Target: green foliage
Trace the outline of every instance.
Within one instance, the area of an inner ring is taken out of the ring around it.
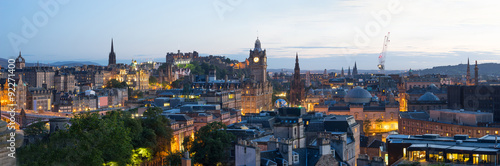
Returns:
[[[156,77],[154,76],[150,76],[149,79],[149,84],[154,84],[158,83],[158,81]]]
[[[142,163],[142,161],[148,160],[148,161],[152,159],[152,157],[151,150],[147,148],[138,148],[133,150],[132,159],[131,158],[133,166],[134,165],[138,165]]]
[[[192,61],[191,63],[187,64],[179,64],[178,67],[181,68],[188,68],[190,69],[192,74],[199,75],[201,75],[205,73],[205,68],[202,67],[198,61]]]
[[[128,87],[128,86],[125,81],[121,82],[119,82],[119,81],[115,79],[112,79],[108,81],[106,85],[106,88],[124,88]]]
[[[399,164],[397,165],[404,166],[418,166],[422,165],[418,162],[413,162],[411,163]]]
[[[166,150],[167,144],[171,138],[172,132],[167,119],[160,115],[161,111],[153,108],[146,111],[145,118],[132,119],[131,113],[135,110],[129,112],[115,111],[109,112],[102,117],[96,113],[89,113],[77,115],[70,121],[72,125],[68,130],[61,130],[50,135],[50,139],[28,145],[19,149],[20,165],[104,165],[117,165],[136,164],[150,159],[161,150]]]
[[[140,98],[139,99],[144,97],[144,93],[142,91],[136,90],[135,91],[131,91],[133,92],[131,93],[132,97],[136,98]]]
[[[182,152],[178,151],[176,152],[168,152],[168,154],[166,158],[165,158],[168,163],[168,165],[173,166],[180,166],[182,163]]]
[[[144,132],[143,135],[144,138],[150,140],[149,144],[153,145],[155,146],[151,146],[156,155],[161,152],[167,151],[168,146],[172,137],[173,130],[169,127],[171,122],[165,117],[161,115],[163,110],[158,107],[149,107],[143,115],[142,124],[144,128],[149,129]]]
[[[183,87],[182,81],[183,83],[184,81],[184,79],[178,79],[174,81],[173,81],[171,85],[172,87],[178,89]]]
[[[186,151],[190,151],[193,145],[193,141],[194,141],[189,135],[188,137],[184,137],[183,142],[182,144],[184,148]]]
[[[215,165],[218,163],[222,163],[227,157],[227,150],[231,147],[231,142],[237,138],[232,134],[226,131],[227,127],[223,123],[219,122],[213,122],[199,129],[195,134],[195,139],[192,146],[191,151],[195,153],[193,157],[194,161],[201,164],[210,166],[211,165]]]
[[[46,122],[39,121],[39,122],[34,123],[29,126],[28,127],[24,129],[24,133],[26,136],[43,137],[47,136],[48,134],[48,130],[46,126]]]

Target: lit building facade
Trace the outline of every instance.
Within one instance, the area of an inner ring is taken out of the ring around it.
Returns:
[[[254,50],[250,50],[250,54],[249,58],[251,62],[250,63],[248,68],[251,74],[249,79],[244,80],[242,83],[242,114],[251,113],[258,113],[263,110],[270,110],[272,106],[272,96],[273,88],[271,84],[267,79],[267,61],[266,50],[261,50],[261,44],[259,39],[256,39]]]

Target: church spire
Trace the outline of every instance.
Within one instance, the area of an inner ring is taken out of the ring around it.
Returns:
[[[479,80],[478,72],[478,68],[477,59],[475,62],[475,69],[474,67],[475,73],[474,83],[477,87],[478,85],[478,78]]]
[[[298,57],[298,53],[296,53],[296,59],[294,71],[296,72],[300,72],[299,62]]]
[[[114,52],[113,39],[112,37],[111,46],[111,52],[109,54],[108,66],[111,65],[117,64],[116,63],[116,54]]]
[[[111,46],[111,52],[114,52],[113,42],[113,38],[112,37]]]
[[[467,65],[466,80],[466,85],[471,85],[470,74],[470,68],[469,57],[467,61]]]
[[[344,70],[342,66],[341,72],[341,76],[344,77]]]
[[[352,71],[353,76],[356,76],[358,73],[356,61],[355,62],[353,69],[353,73]]]
[[[348,70],[348,74],[346,75],[351,76],[351,70],[349,65]]]

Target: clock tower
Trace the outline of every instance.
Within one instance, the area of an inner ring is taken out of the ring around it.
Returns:
[[[250,79],[242,79],[242,94],[241,99],[242,103],[241,110],[243,115],[247,113],[258,113],[264,110],[271,110],[272,106],[272,96],[273,88],[270,81],[267,81],[267,63],[266,50],[262,50],[260,41],[258,38],[255,42],[255,47],[250,52],[249,58],[245,61],[248,62],[248,68],[250,75]]]
[[[251,71],[251,75],[256,82],[260,82],[263,83],[267,82],[267,63],[266,50],[262,50],[260,41],[257,37],[257,39],[255,42],[255,46],[253,50],[250,50],[249,63],[250,61],[249,67]]]

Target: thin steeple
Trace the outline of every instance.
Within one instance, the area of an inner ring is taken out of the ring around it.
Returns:
[[[113,42],[113,38],[112,37],[111,46],[111,52],[114,52]]]
[[[466,85],[471,85],[472,81],[471,83],[470,76],[470,68],[469,57],[467,61],[467,65],[466,80]]]

